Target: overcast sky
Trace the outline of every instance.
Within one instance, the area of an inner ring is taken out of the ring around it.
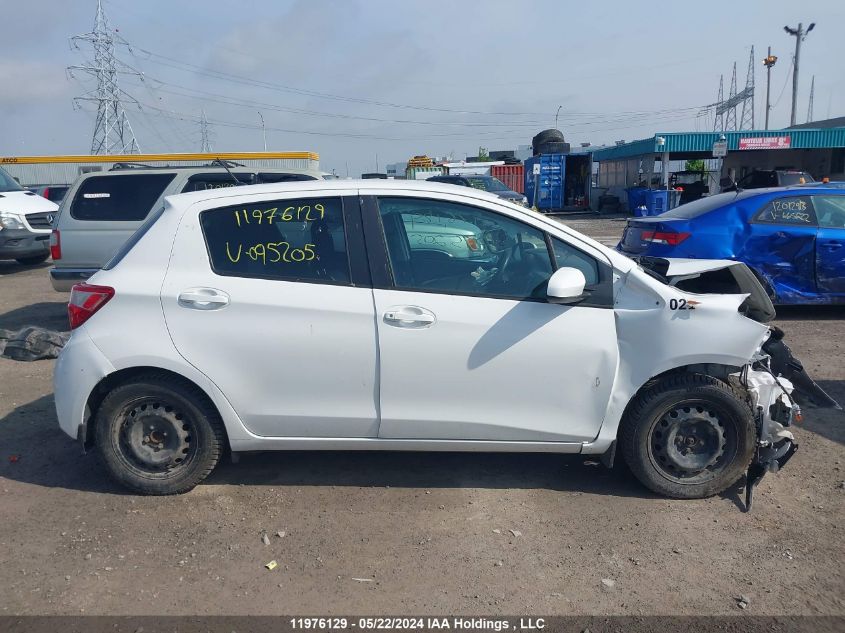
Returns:
[[[795,40],[783,32],[783,25],[818,23],[801,50],[798,122],[806,121],[811,76],[816,75],[814,119],[845,115],[845,3],[841,0],[664,2],[528,0],[465,0],[444,3],[367,0],[240,0],[231,3],[202,0],[103,0],[110,23],[133,49],[118,48],[119,59],[145,76],[122,75],[122,87],[137,103],[127,99],[126,111],[142,151],[199,151],[201,142],[199,119],[204,108],[214,151],[262,150],[260,111],[266,121],[268,149],[319,151],[323,170],[354,175],[396,162],[415,154],[450,155],[460,159],[484,146],[494,151],[528,143],[535,132],[553,126],[560,105],[559,127],[570,142],[597,144],[648,137],[659,131],[712,130],[712,115],[697,116],[700,108],[716,100],[720,73],[725,75],[726,93],[735,60],[740,90],[744,87],[751,45],[756,48],[756,127],[763,128],[766,71],[761,62],[769,45],[780,59],[772,72],[772,127],[789,125],[791,90],[790,65]],[[0,23],[0,155],[88,153],[95,117],[90,102],[75,108],[73,98],[95,87],[83,72],[68,78],[65,68],[93,58],[86,46],[72,49],[67,38],[93,29],[97,0],[32,0],[6,3]]]

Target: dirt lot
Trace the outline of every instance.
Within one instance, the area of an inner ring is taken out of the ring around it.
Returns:
[[[244,457],[239,464],[223,463],[206,483],[184,497],[146,498],[125,493],[106,479],[94,454],[85,455],[57,428],[51,392],[52,361],[22,363],[0,359],[0,553],[0,615],[9,614],[547,613],[556,614],[845,614],[845,550],[841,536],[845,521],[845,415],[827,410],[807,410],[807,423],[797,431],[801,449],[784,472],[762,481],[752,514],[741,513],[741,488],[705,501],[670,501],[650,495],[620,465],[610,472],[582,457],[541,455],[276,453]],[[845,402],[845,309],[785,309],[777,321],[808,370],[839,402]],[[64,327],[64,297],[53,292],[47,279],[47,266],[31,270],[0,261],[0,329],[32,325]],[[565,220],[609,243],[621,231],[621,220]],[[735,596],[746,595],[749,607],[741,612]],[[280,564],[273,572],[263,566],[273,559]]]

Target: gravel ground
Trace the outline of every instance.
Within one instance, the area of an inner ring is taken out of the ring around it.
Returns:
[[[52,361],[22,363],[0,359],[0,551],[0,614],[208,614],[361,613],[732,614],[845,614],[845,551],[840,534],[845,523],[845,415],[829,410],[807,410],[807,422],[796,432],[802,448],[782,474],[767,477],[759,487],[753,513],[741,513],[741,487],[704,501],[669,501],[648,493],[619,465],[611,472],[580,456],[472,454],[280,453],[246,456],[238,464],[222,463],[208,481],[186,496],[150,499],[125,493],[106,478],[94,454],[85,455],[57,429],[51,389]],[[839,402],[845,402],[845,309],[783,309],[777,321],[808,370]],[[51,291],[45,266],[26,270],[12,263],[0,262],[0,329],[35,325],[64,328],[64,296]],[[612,245],[625,224],[621,219],[568,216],[560,220]],[[272,572],[264,567],[271,559],[279,562]],[[737,597],[747,598],[743,611]]]

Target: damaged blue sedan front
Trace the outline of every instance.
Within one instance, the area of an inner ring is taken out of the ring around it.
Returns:
[[[617,249],[630,257],[728,259],[743,262],[756,274],[775,304],[845,304],[845,190],[831,187],[805,185],[724,193],[694,201],[671,210],[659,216],[630,219]]]

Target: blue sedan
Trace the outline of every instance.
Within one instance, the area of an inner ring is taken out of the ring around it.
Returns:
[[[632,257],[646,256],[680,258],[725,259],[741,261],[751,268],[766,288],[775,304],[845,304],[845,190],[835,186],[798,186],[723,193],[684,204],[659,216],[629,219],[618,250]]]

